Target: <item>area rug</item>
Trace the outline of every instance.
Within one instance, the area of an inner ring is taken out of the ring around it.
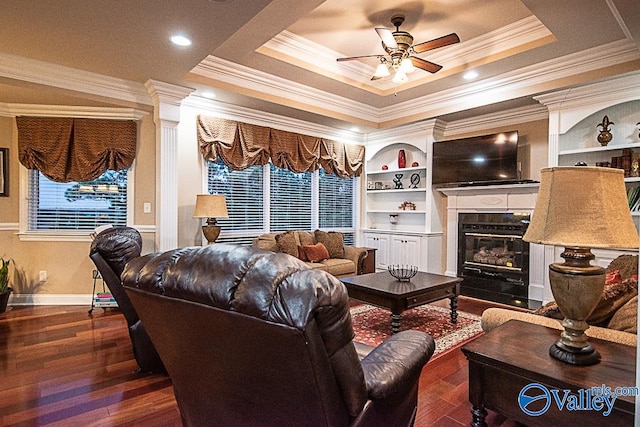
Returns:
[[[458,311],[457,324],[450,323],[450,309],[428,304],[402,312],[401,330],[413,329],[426,332],[434,338],[436,345],[434,356],[440,354],[474,338],[482,333],[479,316]],[[355,337],[354,341],[373,346],[377,346],[391,335],[390,316],[390,311],[364,304],[351,308],[351,314]]]

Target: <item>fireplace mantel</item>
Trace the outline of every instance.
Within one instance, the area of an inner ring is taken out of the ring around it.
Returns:
[[[525,184],[456,187],[437,189],[447,197],[446,204],[447,208],[446,245],[446,276],[457,276],[458,232],[458,213],[487,212],[522,212],[533,213],[540,183],[527,183]],[[544,302],[553,299],[550,289],[545,284],[545,246],[532,244],[530,250],[529,299]]]

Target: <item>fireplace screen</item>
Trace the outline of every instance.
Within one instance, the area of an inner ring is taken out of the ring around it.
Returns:
[[[476,233],[474,232],[465,233],[466,242],[465,249],[465,265],[518,271],[522,270],[522,235]]]
[[[528,297],[528,280],[529,244],[522,239],[528,225],[530,217],[528,213],[461,213],[459,217],[458,254],[458,276],[465,278],[461,285],[461,293],[467,295],[504,303],[518,305],[525,303]]]

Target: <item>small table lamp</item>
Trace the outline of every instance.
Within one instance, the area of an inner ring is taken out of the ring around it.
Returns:
[[[228,215],[225,196],[224,195],[200,194],[197,197],[193,218],[207,218],[206,225],[202,225],[202,231],[209,244],[213,244],[220,234],[221,227],[216,224],[216,217],[221,218],[228,218]]]
[[[549,276],[551,289],[559,309],[564,317],[562,324],[564,328],[559,340],[548,350],[551,356],[564,362],[576,365],[591,365],[599,362],[600,354],[588,343],[585,331],[589,326],[586,320],[600,300],[603,292],[606,274],[604,268],[589,264],[595,257],[589,248],[638,248],[639,237],[630,214],[624,181],[624,172],[620,169],[580,166],[576,167],[552,167],[542,169],[540,189],[531,221],[523,240],[530,242],[564,247],[564,263],[554,263],[549,266]]]

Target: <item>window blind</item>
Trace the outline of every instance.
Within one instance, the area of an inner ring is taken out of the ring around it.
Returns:
[[[208,193],[225,195],[229,218],[220,218],[216,220],[222,228],[220,242],[224,241],[225,235],[231,232],[240,232],[253,231],[253,236],[262,233],[264,229],[264,221],[263,206],[264,202],[263,187],[264,183],[263,172],[263,166],[251,166],[242,170],[232,170],[219,159],[217,162],[208,161]]]
[[[270,231],[299,230],[312,230],[311,217],[312,207],[311,172],[295,173],[289,170],[277,168],[272,164],[270,164]]]
[[[57,183],[50,180],[37,170],[29,170],[28,229],[32,231],[72,231],[93,230],[98,226],[107,224],[124,226],[127,222],[127,170],[115,171],[108,170],[94,180],[85,182],[79,182]]]
[[[321,229],[334,228],[353,228],[354,224],[353,214],[354,188],[355,178],[341,178],[335,175],[327,174],[323,169],[319,169],[319,226]]]

